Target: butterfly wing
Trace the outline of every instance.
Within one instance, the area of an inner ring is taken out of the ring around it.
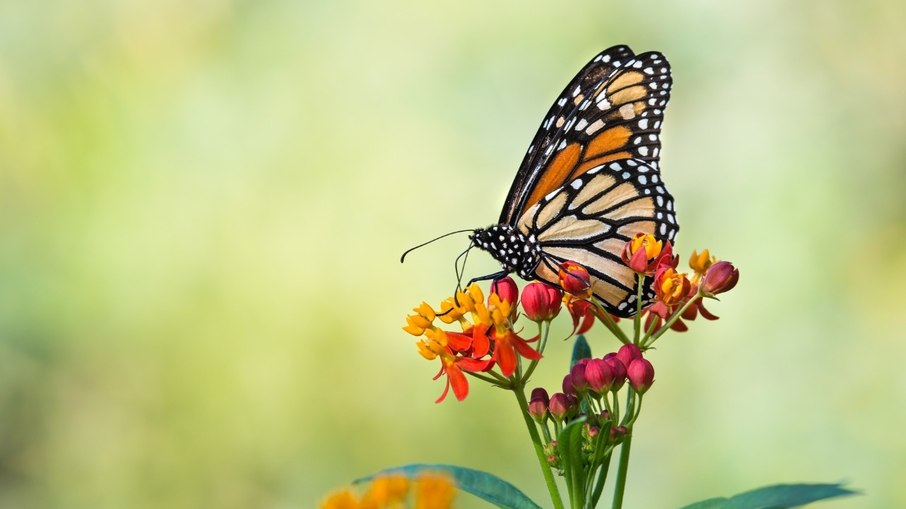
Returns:
[[[615,46],[604,51],[589,62],[570,83],[551,108],[531,144],[508,194],[499,223],[512,225],[530,208],[545,196],[577,178],[594,167],[613,160],[635,158],[657,169],[660,149],[660,130],[672,83],[669,64],[660,52],[651,52],[635,55],[625,46]]]
[[[578,262],[587,268],[592,279],[593,292],[611,313],[620,316],[631,316],[635,311],[636,274],[621,260],[621,252],[625,243],[639,232],[651,234],[660,239],[673,241],[679,228],[674,211],[673,198],[666,189],[656,168],[641,159],[626,159],[597,165],[535,203],[518,219],[517,228],[524,234],[534,236],[541,248],[542,260],[535,271],[536,278],[558,285],[558,264],[567,260]],[[644,299],[650,300],[653,296],[649,293]]]

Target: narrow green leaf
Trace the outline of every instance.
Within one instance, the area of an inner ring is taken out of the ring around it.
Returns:
[[[411,464],[386,469],[369,476],[357,479],[352,483],[356,484],[368,482],[378,476],[387,475],[403,475],[409,478],[416,478],[423,473],[443,473],[451,476],[459,489],[472,494],[503,509],[541,509],[539,506],[513,485],[490,473],[458,466],[441,464]]]
[[[576,340],[573,344],[573,358],[569,362],[569,367],[575,366],[577,362],[581,361],[583,359],[591,359],[591,348],[583,335],[579,334],[576,338]]]
[[[723,509],[724,505],[728,499],[725,497],[718,497],[701,501],[685,506],[680,509]]]
[[[783,509],[797,507],[820,500],[856,494],[856,492],[843,488],[841,484],[781,484],[760,488],[739,494],[730,498],[724,506],[725,509]]]
[[[713,498],[685,506],[681,509],[787,509],[802,506],[817,501],[832,498],[857,494],[858,493],[845,488],[840,484],[783,484],[764,487],[741,493],[729,498]]]

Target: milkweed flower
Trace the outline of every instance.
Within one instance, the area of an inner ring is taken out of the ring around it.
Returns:
[[[529,415],[536,421],[540,423],[547,417],[550,399],[547,392],[544,388],[539,387],[532,390],[528,408]]]
[[[560,264],[559,269],[559,279],[560,287],[567,293],[580,298],[589,298],[592,294],[590,275],[585,267],[573,261],[567,261]]]
[[[655,277],[654,285],[656,294],[659,300],[669,307],[673,308],[683,303],[688,298],[692,285],[685,273],[678,273],[672,268],[665,268],[658,271]]]
[[[654,273],[662,260],[672,255],[672,244],[668,241],[665,243],[657,239],[653,235],[642,233],[637,233],[636,236],[629,240],[625,245],[621,254],[622,260],[634,271],[640,274],[646,274],[650,275]]]
[[[449,509],[456,494],[456,484],[446,475],[431,472],[421,474],[413,481],[402,475],[382,475],[373,479],[365,493],[359,498],[352,489],[347,488],[329,495],[320,503],[320,509]]]
[[[456,485],[448,476],[440,474],[426,474],[421,476],[416,480],[415,491],[415,509],[449,509],[456,494]]]
[[[585,366],[584,373],[586,381],[590,390],[599,395],[610,390],[614,380],[614,374],[609,364],[604,359],[591,359]]]
[[[498,365],[503,376],[511,376],[515,373],[519,356],[531,360],[538,360],[542,355],[528,344],[538,338],[524,339],[513,330],[513,322],[515,318],[516,302],[501,297],[501,293],[509,293],[510,298],[516,299],[518,290],[508,289],[500,293],[492,292],[486,301],[483,293],[477,284],[472,284],[464,291],[457,292],[456,296],[441,301],[440,313],[424,302],[414,310],[414,314],[407,316],[407,325],[402,329],[421,339],[416,343],[419,353],[427,360],[440,359],[441,367],[435,379],[446,376],[446,385],[438,401],[443,401],[451,388],[458,401],[464,399],[468,393],[468,383],[464,373],[487,371]],[[433,323],[438,319],[445,324],[459,323],[462,332],[443,330]]]
[[[499,296],[500,300],[507,302],[514,306],[518,302],[519,290],[517,285],[511,277],[507,276],[506,277],[494,280],[491,284],[491,293]]]
[[[562,300],[562,290],[542,282],[536,281],[528,284],[523,288],[522,295],[522,305],[524,314],[529,320],[537,322],[546,321],[550,321],[558,315],[561,308]]]
[[[707,248],[700,253],[693,251],[689,260],[689,265],[694,273],[692,280],[693,284],[698,284],[711,265],[712,265],[718,260],[710,254]]]
[[[571,335],[578,335],[585,334],[594,324],[599,312],[597,308],[590,302],[586,300],[577,298],[568,294],[564,296],[563,301],[572,318],[573,328]]]
[[[701,287],[702,292],[705,296],[712,297],[718,294],[731,290],[737,284],[739,276],[739,271],[730,262],[724,261],[718,261],[709,267],[702,280]]]
[[[643,358],[639,358],[632,361],[627,370],[627,376],[632,387],[637,393],[644,394],[650,388],[654,380],[654,369],[652,364],[647,360]]]

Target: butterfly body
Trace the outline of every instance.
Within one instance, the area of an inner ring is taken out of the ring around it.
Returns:
[[[608,311],[619,316],[631,316],[636,310],[636,275],[619,257],[626,242],[638,233],[650,234],[661,240],[672,241],[679,229],[672,198],[662,182],[659,169],[660,129],[672,82],[667,61],[660,53],[652,52],[635,55],[627,46],[616,46],[603,51],[587,64],[569,84],[548,112],[531,144],[508,194],[498,224],[472,231],[472,245],[488,252],[499,262],[506,273],[515,273],[526,280],[537,279],[556,284],[558,280],[558,265],[567,259],[585,265],[592,277],[592,290]],[[643,299],[651,299],[650,291]]]

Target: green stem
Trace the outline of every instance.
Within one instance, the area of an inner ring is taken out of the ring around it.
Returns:
[[[634,318],[634,344],[638,345],[639,344],[641,328],[642,298],[644,287],[645,276],[642,274],[637,274],[638,284],[637,283],[636,306],[636,312]]]
[[[689,307],[693,305],[702,295],[701,290],[699,290],[695,297],[686,302],[678,311],[671,315],[667,322],[655,333],[651,336],[649,341],[643,346],[647,347],[651,345],[671,327]]]
[[[545,328],[539,323],[539,336],[541,336],[538,352],[542,354],[548,339],[550,328],[550,322],[542,322],[548,324]],[[527,382],[538,364],[539,360],[532,360],[524,375],[520,380],[523,385]]]
[[[564,509],[563,503],[560,497],[559,491],[550,466],[544,453],[543,445],[534,422],[528,412],[528,404],[525,397],[522,384],[518,384],[513,389],[530,436],[548,489],[555,509]]]
[[[613,334],[624,344],[630,343],[629,339],[626,335],[613,320],[610,315],[597,300],[596,297],[588,300],[601,312],[597,314],[598,317]]]
[[[626,477],[628,466],[632,434],[628,433],[621,445],[621,449],[617,475],[613,500],[612,509],[622,509],[623,497],[625,489]]]
[[[508,380],[504,379],[494,378],[483,375],[479,373],[466,371],[467,374],[496,386],[501,387],[507,388]]]

